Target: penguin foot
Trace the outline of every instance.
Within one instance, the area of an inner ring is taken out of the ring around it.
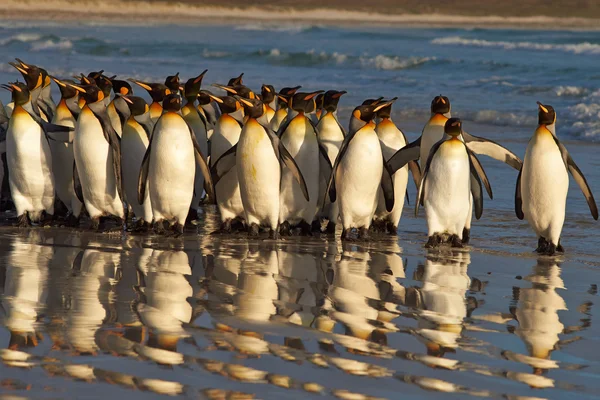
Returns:
[[[468,228],[463,228],[462,239],[462,244],[469,244],[470,240],[470,229]]]
[[[549,243],[544,237],[540,237],[538,240],[538,246],[535,251],[540,254],[545,254],[548,248],[549,244]]]
[[[564,248],[561,243],[560,241],[560,239],[556,248],[556,251],[562,253],[566,252],[565,251]]]
[[[126,228],[124,219],[119,217],[115,217],[114,219],[115,219],[117,225],[113,227],[107,227],[103,229],[103,232],[108,233],[120,232]]]
[[[148,231],[149,229],[149,223],[142,219],[138,219],[135,224],[135,225],[132,230],[132,232],[137,233],[143,233]]]
[[[40,221],[40,226],[45,227],[50,226],[52,223],[54,219],[54,215],[53,214],[49,214],[45,211],[43,211],[43,213],[42,217]]]
[[[232,232],[232,220],[230,219],[226,219],[226,220],[222,222],[219,233],[227,234],[231,234]]]
[[[335,234],[336,229],[336,225],[335,222],[329,221],[328,222],[325,231],[328,234]]]
[[[352,241],[354,240],[351,235],[352,231],[352,229],[351,228],[347,229],[344,228],[342,231],[341,238],[344,241]]]
[[[271,239],[276,240],[280,238],[278,229],[270,229],[269,234],[269,239]]]
[[[100,224],[100,217],[98,216],[91,218],[91,224],[90,229],[95,231],[99,230]]]
[[[280,226],[279,228],[279,232],[281,236],[292,236],[291,226],[289,222],[288,221],[284,221]]]
[[[454,248],[463,248],[464,246],[462,240],[457,236],[459,235],[453,234],[455,235],[451,235],[448,241],[451,243],[451,247]]]
[[[310,224],[304,220],[303,220],[296,226],[300,228],[300,235],[303,236],[313,236],[312,228],[311,224]]]
[[[153,228],[155,233],[159,235],[164,235],[165,233],[164,220],[157,220],[159,221],[155,221],[154,224]]]
[[[430,236],[427,242],[424,247],[427,248],[435,248],[439,246],[439,245],[442,241],[440,235],[436,233],[435,233],[431,236]]]
[[[370,240],[369,229],[366,227],[362,227],[358,229],[358,239],[361,240],[367,241]]]
[[[385,232],[386,228],[386,223],[382,220],[376,219],[378,220],[373,220],[371,225],[369,229],[373,231],[378,233]]]
[[[314,233],[321,233],[321,221],[320,219],[316,219],[312,221],[311,227],[311,231]]]
[[[76,217],[71,213],[70,212],[65,221],[65,225],[69,227],[75,227],[79,226],[79,221],[80,221],[79,217]]]
[[[386,229],[388,234],[390,235],[397,236],[397,226],[393,223],[389,221],[386,224]]]
[[[233,219],[231,223],[231,227],[232,233],[235,232],[240,232],[244,230],[245,230],[246,226],[245,220],[241,217],[237,217]]]
[[[198,213],[196,208],[190,208],[188,214],[186,218],[185,225],[189,225],[187,226],[193,225],[193,221],[196,221],[198,218]]]
[[[173,227],[171,227],[176,237],[181,236],[184,232],[184,225],[178,222],[176,222],[176,223],[171,226]]]
[[[549,241],[545,251],[544,254],[545,255],[550,256],[554,256],[556,252],[557,248],[557,246],[553,243],[550,241]]]
[[[258,224],[254,223],[252,223],[249,228],[248,235],[250,237],[258,237],[259,235],[260,228]]]
[[[23,214],[17,217],[17,221],[16,226],[21,228],[22,227],[29,227],[31,226],[31,222],[30,220],[27,212],[24,212]]]

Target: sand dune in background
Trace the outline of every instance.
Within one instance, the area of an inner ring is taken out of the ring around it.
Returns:
[[[373,25],[416,26],[478,27],[497,28],[503,27],[551,29],[600,29],[600,19],[573,17],[561,18],[553,16],[500,16],[446,15],[441,13],[399,14],[378,12],[376,8],[371,12],[360,11],[353,4],[364,7],[364,3],[349,1],[343,12],[337,9],[319,8],[299,10],[295,9],[269,6],[263,8],[253,7],[241,8],[235,6],[238,2],[230,1],[231,6],[227,8],[202,5],[191,2],[186,3],[155,1],[148,2],[135,0],[122,2],[108,0],[103,2],[54,0],[36,1],[3,0],[0,4],[0,19],[17,20],[36,20],[129,23],[153,23],[158,24],[183,23],[188,24],[214,22],[254,21],[264,23],[278,23],[289,21],[300,23],[318,23],[336,25],[358,24]],[[461,9],[457,9],[457,14],[461,13]]]

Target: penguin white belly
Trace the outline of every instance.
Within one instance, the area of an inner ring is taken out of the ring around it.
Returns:
[[[246,124],[241,134],[237,150],[236,165],[240,187],[240,191],[247,223],[252,224],[265,225],[273,229],[277,228],[279,216],[280,178],[280,165],[273,148],[271,141],[262,127],[256,120],[250,119]]]
[[[139,205],[137,193],[139,173],[145,153],[149,143],[148,138],[142,126],[131,118],[124,124],[121,143],[121,156],[122,176],[125,196],[128,205],[132,207],[134,213],[137,219],[147,222],[152,222],[153,216],[149,192],[147,189],[143,204]]]
[[[18,106],[10,120],[6,140],[10,190],[18,215],[28,212],[31,220],[35,221],[39,220],[41,212],[45,211],[49,214],[54,214],[54,180],[52,172],[52,159],[48,142],[41,128],[31,117],[27,112]]]
[[[188,126],[184,120],[177,114],[170,112],[164,114],[158,121],[153,133],[148,178],[148,186],[150,193],[150,198],[155,221],[159,221],[165,219],[169,221],[184,224],[193,198],[195,171],[195,162],[194,149]]]
[[[470,188],[470,169],[468,156],[464,144],[458,140],[448,140],[441,145],[432,159],[424,184],[424,204],[430,237],[435,233],[455,235],[462,239],[462,232],[469,214],[471,197]]]
[[[73,146],[74,155],[81,184],[86,208],[92,218],[108,215],[113,215],[124,218],[123,204],[117,191],[116,178],[114,172],[112,151],[109,144],[106,140],[101,126],[98,120],[89,108],[84,107],[77,121]]]
[[[192,129],[202,152],[205,157],[208,155],[208,141],[206,128],[200,117],[196,108],[192,104],[182,107],[182,114],[185,120]],[[192,207],[194,208],[198,207],[202,198],[204,189],[204,178],[199,166],[196,166],[195,180],[194,187],[195,195],[193,196]]]
[[[429,121],[422,131],[420,151],[420,162],[421,170],[423,171],[427,161],[431,148],[445,136],[444,129],[445,122],[447,118],[440,115],[434,115]]]
[[[383,170],[383,159],[379,140],[372,127],[366,126],[357,132],[348,147],[336,171],[336,189],[341,219],[344,229],[369,227],[377,204],[377,196],[381,181]]]
[[[221,179],[215,187],[216,198],[222,221],[244,216],[244,210],[240,192],[239,182],[237,172],[237,168],[234,167],[225,175]],[[211,140],[211,159],[214,162],[220,158],[222,154],[228,150],[239,141],[241,131],[241,127],[235,119],[226,114],[220,117],[215,127]]]
[[[320,143],[325,149],[332,166],[335,162],[344,138],[343,134],[337,122],[334,118],[333,114],[327,113],[321,120],[318,125],[318,135]],[[337,201],[333,203],[329,202],[328,197],[325,193],[329,177],[325,176],[321,172],[319,175],[319,198],[317,206],[321,206],[325,200],[325,205],[319,213],[319,217],[328,218],[332,223],[336,223],[339,215],[339,207]],[[328,171],[327,165],[322,165],[326,162],[319,157],[320,167],[320,171]]]
[[[287,117],[287,109],[280,109],[275,112],[275,114],[273,117],[270,121],[270,125],[271,129],[275,132],[277,132],[280,126]]]
[[[14,103],[12,102],[9,103],[5,105],[7,106],[4,106],[4,110],[8,118],[10,119],[12,115],[14,107]]]
[[[521,191],[523,203],[523,213],[537,235],[549,240],[558,245],[565,217],[566,200],[569,184],[569,178],[559,149],[549,131],[542,131],[538,130],[528,145],[523,166],[521,182]]]
[[[385,220],[391,222],[396,227],[398,226],[403,210],[407,185],[408,179],[408,166],[404,166],[393,175],[394,191],[394,206],[391,212],[387,212],[382,188],[380,190],[377,209],[375,214],[376,218]],[[384,120],[375,128],[381,143],[383,157],[386,161],[393,156],[395,152],[406,145],[403,135],[390,120]]]
[[[58,197],[72,214],[78,218],[82,208],[82,204],[76,196],[73,185],[73,166],[74,160],[73,147],[73,143],[65,143],[51,140],[49,143],[52,155],[52,169],[54,177],[56,193]],[[59,103],[52,124],[74,127],[76,122],[73,116],[64,103]]]
[[[281,138],[283,144],[293,157],[305,180],[309,196],[309,201],[305,200],[300,186],[289,169],[284,167],[282,171],[281,182],[280,209],[280,223],[287,221],[293,226],[303,221],[310,224],[316,214],[319,189],[319,149],[316,134],[313,127],[304,115],[298,115],[291,122]]]

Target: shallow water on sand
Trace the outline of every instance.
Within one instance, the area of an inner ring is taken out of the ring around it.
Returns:
[[[377,236],[372,242],[341,244],[339,237],[299,238],[278,241],[249,240],[243,235],[209,235],[216,217],[208,208],[202,228],[178,238],[94,233],[63,228],[0,229],[0,393],[39,398],[113,396],[135,398],[175,395],[192,398],[257,398],[268,399],[320,397],[347,399],[418,397],[434,398],[451,392],[455,397],[558,398],[595,398],[600,388],[600,333],[596,307],[598,276],[596,268],[573,258],[535,258],[529,251],[500,253],[486,248],[423,250],[423,233],[403,233],[400,238]],[[406,225],[423,223],[405,214]]]

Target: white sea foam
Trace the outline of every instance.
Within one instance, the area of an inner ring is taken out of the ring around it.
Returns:
[[[30,50],[34,52],[52,50],[68,50],[73,47],[73,43],[70,40],[62,39],[58,41],[48,40],[37,42],[32,43]]]
[[[258,31],[277,32],[296,33],[300,33],[314,28],[314,25],[309,25],[297,24],[289,23],[285,25],[279,24],[269,24],[254,23],[250,24],[246,24],[242,25],[236,27],[235,30],[242,31]]]
[[[433,57],[414,57],[408,58],[394,57],[383,55],[378,55],[371,58],[361,57],[361,62],[364,67],[374,67],[381,70],[401,70],[417,66],[436,59]]]
[[[523,49],[527,50],[550,51],[562,51],[577,54],[600,54],[600,44],[586,42],[571,44],[554,44],[527,42],[490,41],[479,39],[469,39],[458,36],[452,36],[450,37],[436,38],[431,41],[432,44],[445,45],[455,45],[481,47],[489,47],[502,48],[508,50]]]
[[[39,40],[42,38],[42,35],[34,33],[22,33],[14,35],[13,35],[3,39],[0,39],[0,46],[3,46],[9,43],[14,41],[27,42],[31,42]]]
[[[477,122],[486,123],[503,126],[525,126],[529,125],[534,126],[538,117],[530,114],[521,114],[492,110],[482,110],[473,113],[472,115],[466,114],[464,119],[469,119]]]
[[[586,95],[590,92],[588,88],[573,86],[559,86],[553,89],[558,97],[581,97]]]

